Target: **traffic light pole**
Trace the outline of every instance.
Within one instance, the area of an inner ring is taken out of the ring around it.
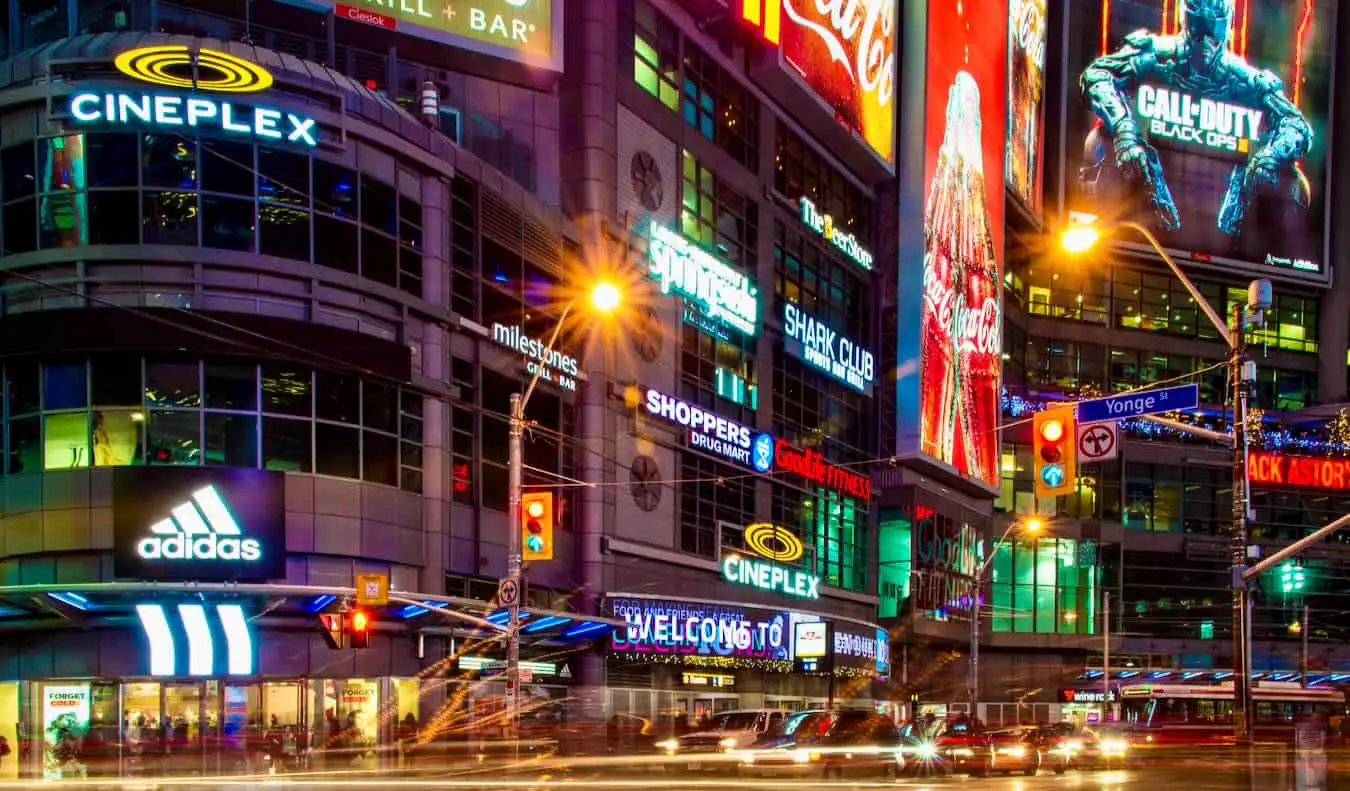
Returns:
[[[507,579],[514,583],[515,596],[508,606],[509,617],[508,624],[506,709],[508,733],[513,739],[517,734],[517,721],[519,694],[519,639],[522,562],[521,510],[522,488],[522,451],[524,427],[523,398],[518,392],[510,395],[508,470],[508,536]]]
[[[1232,626],[1234,678],[1233,721],[1234,738],[1239,743],[1250,741],[1249,714],[1251,710],[1250,669],[1250,591],[1240,575],[1247,562],[1248,525],[1248,444],[1247,419],[1249,391],[1244,322],[1246,305],[1238,302],[1233,309],[1233,324],[1230,347],[1230,372],[1233,394],[1233,484],[1231,562],[1233,573],[1232,598]]]

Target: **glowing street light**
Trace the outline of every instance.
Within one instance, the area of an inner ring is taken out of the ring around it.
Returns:
[[[592,307],[599,312],[607,314],[612,312],[622,303],[622,294],[619,288],[612,283],[602,281],[594,286],[591,292],[590,297]]]

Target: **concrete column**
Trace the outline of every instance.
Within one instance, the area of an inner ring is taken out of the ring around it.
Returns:
[[[419,590],[436,594],[444,590],[446,569],[449,565],[449,493],[447,489],[449,463],[448,456],[448,403],[438,398],[427,397],[423,405],[423,465],[422,500],[424,560],[419,577]],[[422,184],[424,243],[423,298],[439,305],[449,305],[449,257],[446,230],[448,226],[449,183],[439,178],[425,177]],[[448,339],[446,329],[430,321],[421,324],[421,339],[408,339],[413,343],[420,341],[419,358],[422,374],[430,379],[444,381],[447,376]]]

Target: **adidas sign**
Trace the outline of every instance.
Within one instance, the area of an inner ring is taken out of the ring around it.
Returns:
[[[205,560],[256,561],[262,558],[262,546],[256,539],[243,537],[242,532],[214,486],[208,486],[193,493],[191,500],[172,509],[170,517],[155,523],[150,529],[152,535],[141,540],[136,547],[141,558],[154,560]]]

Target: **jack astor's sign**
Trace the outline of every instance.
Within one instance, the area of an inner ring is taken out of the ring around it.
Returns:
[[[1350,491],[1350,459],[1306,457],[1252,451],[1248,456],[1249,477],[1252,483],[1275,487],[1320,489],[1327,490]]]

